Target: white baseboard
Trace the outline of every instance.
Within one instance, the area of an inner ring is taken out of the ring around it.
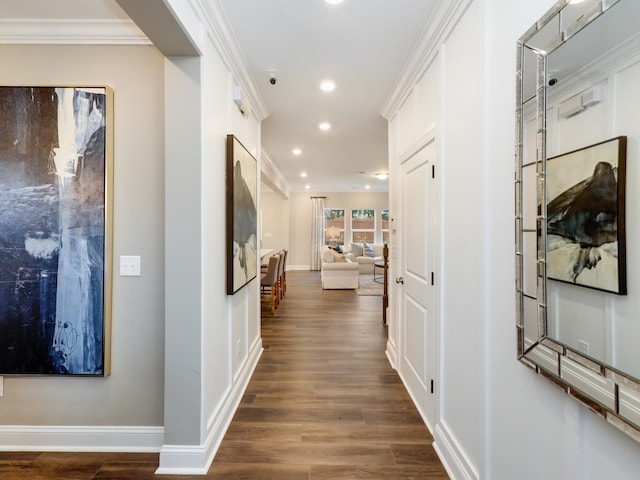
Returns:
[[[310,271],[310,266],[308,265],[289,265],[287,268],[288,271]]]
[[[214,419],[211,423],[207,437],[203,445],[163,445],[160,451],[159,467],[155,474],[192,475],[202,475],[206,474],[223,439],[226,432],[247,388],[248,384],[263,351],[261,338],[255,345],[250,356],[245,363],[238,376],[235,385],[229,392],[226,399],[221,403],[220,411],[214,414]]]
[[[397,352],[395,349],[395,345],[394,345],[389,341],[387,341],[385,353],[390,363],[390,364],[394,370],[397,370],[396,364]]]
[[[442,423],[438,423],[435,428],[433,446],[436,451],[448,474],[452,480],[479,480],[479,474],[472,466],[462,451],[458,448],[457,443]]]
[[[0,426],[0,451],[39,451],[62,452],[160,452],[160,465],[156,473],[163,474],[206,474],[240,402],[263,350],[260,340],[245,363],[234,387],[230,391],[220,410],[213,420],[204,445],[164,445],[164,427],[60,426]]]
[[[162,446],[164,437],[164,427],[123,427],[101,426],[0,426],[0,451],[53,451],[62,452],[66,451],[75,452],[159,452]]]

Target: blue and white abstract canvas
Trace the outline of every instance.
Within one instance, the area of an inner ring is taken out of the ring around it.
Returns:
[[[102,375],[106,374],[105,355],[105,262],[107,160],[106,156],[107,88],[0,87],[0,374]]]

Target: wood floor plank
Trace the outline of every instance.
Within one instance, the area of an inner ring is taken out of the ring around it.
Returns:
[[[0,467],[4,466],[19,465],[28,465],[32,463],[37,457],[42,454],[39,452],[0,452]]]
[[[157,460],[153,462],[132,462],[128,463],[116,462],[108,462],[102,466],[96,475],[91,480],[127,480],[131,478],[132,472],[135,472],[136,480],[151,480],[161,478],[154,475],[157,468]],[[198,478],[193,476],[179,478]],[[165,475],[161,479],[166,480]],[[174,478],[177,476],[171,476]]]
[[[278,442],[293,442],[302,440],[303,428],[301,424],[279,424],[275,423],[269,424],[260,424],[237,422],[232,422],[225,436],[225,441],[267,442],[277,441]]]
[[[324,442],[329,443],[336,442],[340,443],[361,442],[381,443],[389,445],[389,439],[393,439],[397,445],[405,443],[412,445],[425,445],[430,446],[434,440],[425,426],[421,425],[408,426],[406,425],[399,426],[391,425],[345,425],[339,426],[315,424],[313,425],[305,425],[302,429],[302,440],[317,443]]]
[[[215,463],[209,471],[209,475],[216,480],[309,480],[309,466],[305,464],[301,465],[291,464],[292,465],[254,464],[249,464],[241,463],[231,464]]]
[[[363,423],[364,419],[360,408],[319,408],[289,407],[285,406],[288,400],[284,404],[279,407],[271,407],[267,408],[254,406],[240,406],[237,411],[234,417],[234,421],[240,422],[261,423],[299,423],[308,422],[312,423],[317,422],[350,422]]]
[[[223,442],[216,456],[216,463],[236,463],[240,457],[244,463],[266,463],[299,464],[303,462],[309,465],[388,465],[394,463],[393,455],[389,445],[382,445],[369,442],[340,444],[335,442],[327,443],[297,442]]]
[[[432,465],[438,463],[438,458],[435,451],[431,445],[411,444],[391,444],[391,449],[393,453],[396,464],[405,465]]]
[[[449,478],[446,473],[441,467],[433,466],[331,466],[317,466],[315,465],[311,467],[310,480],[360,480],[364,479],[371,480],[448,480]]]
[[[422,421],[418,412],[414,409],[401,411],[397,410],[392,411],[390,410],[366,410],[363,412],[365,420],[365,423],[375,425],[411,425]]]

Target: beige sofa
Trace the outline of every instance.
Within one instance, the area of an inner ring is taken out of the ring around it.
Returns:
[[[359,287],[359,264],[350,260],[344,255],[339,254],[330,249],[326,246],[323,246],[321,252],[321,280],[323,289],[355,289]]]
[[[353,243],[342,246],[342,248],[345,253],[345,257],[358,264],[359,266],[359,272],[363,274],[374,274],[374,261],[383,261],[383,244],[367,244],[373,248],[373,256],[366,255],[364,249],[364,244],[360,243]],[[363,251],[361,253],[358,247],[361,247]]]

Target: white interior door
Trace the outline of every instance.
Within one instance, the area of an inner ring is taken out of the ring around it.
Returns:
[[[430,138],[426,144],[401,164],[401,244],[397,291],[399,302],[399,358],[400,372],[418,407],[430,427],[434,425],[436,404],[434,391],[437,387],[435,362],[437,357],[435,287],[437,281],[436,277],[437,219],[435,162],[437,153],[435,138]]]

